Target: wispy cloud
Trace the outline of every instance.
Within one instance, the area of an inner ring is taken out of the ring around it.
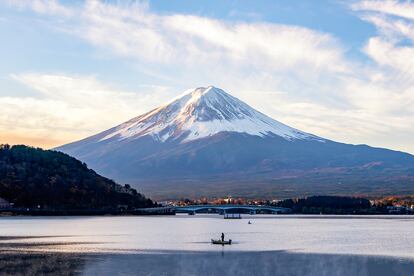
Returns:
[[[0,97],[0,105],[2,109],[0,116],[0,140],[4,136],[25,137],[29,140],[42,141],[43,145],[56,146],[69,140],[79,139],[97,131],[103,130],[108,126],[117,124],[134,116],[138,113],[145,112],[147,107],[154,107],[163,99],[171,95],[166,87],[144,86],[145,92],[141,91],[129,92],[118,90],[102,83],[92,76],[85,77],[56,74],[30,74],[11,75],[12,78],[37,92],[36,97]],[[140,96],[136,97],[138,92]]]
[[[379,1],[380,0],[362,0],[351,5],[354,10],[363,11],[377,12],[383,14],[393,15],[410,19],[414,20],[414,4],[410,1],[383,0]]]
[[[363,50],[370,58],[376,62],[378,66],[372,69],[376,71],[370,72],[370,76],[376,76],[371,80],[375,81],[377,99],[381,101],[383,106],[396,114],[407,115],[407,114],[414,115],[414,73],[414,4],[410,2],[386,1],[363,1],[352,6],[355,11],[360,12],[361,18],[375,25],[378,30],[378,35],[374,37],[369,38]]]
[[[62,16],[70,17],[73,13],[73,9],[66,7],[62,5],[56,0],[5,0],[5,2],[11,5],[20,9],[25,9],[29,8],[38,13],[43,14]]]
[[[167,82],[177,89],[212,84],[222,87],[261,110],[288,124],[329,138],[355,143],[362,142],[414,151],[414,145],[399,143],[395,133],[401,133],[400,137],[414,135],[414,131],[411,127],[414,116],[414,50],[413,45],[414,7],[411,2],[387,1],[356,1],[350,6],[356,15],[377,27],[378,34],[368,38],[361,52],[371,59],[370,63],[364,64],[347,56],[347,50],[337,38],[330,34],[303,27],[261,22],[234,22],[193,15],[173,14],[163,15],[152,12],[148,3],[132,2],[103,3],[98,1],[90,1],[77,5],[63,5],[56,1],[16,1],[18,8],[28,8],[37,13],[64,18],[59,29],[80,39],[114,57],[129,60],[155,75],[169,76]],[[105,111],[116,115],[98,122],[104,129],[130,114],[137,115],[152,105],[144,101],[133,101],[134,97],[128,93],[111,89],[90,77],[74,77],[38,74],[15,75],[14,79],[38,91],[45,100],[56,101],[64,105],[79,116],[79,129],[84,133],[97,129],[95,121],[89,126],[83,126],[85,119],[104,114],[101,107],[112,105],[112,109]],[[152,104],[160,103],[167,97],[153,97]],[[97,98],[86,106],[84,98],[92,99],[98,95],[104,99]],[[150,88],[145,95],[150,95]]]
[[[146,5],[137,4],[126,7],[121,5],[106,4],[96,1],[88,1],[80,12],[80,21],[73,33],[95,45],[107,49],[111,49],[116,54],[141,60],[169,65],[195,67],[199,65],[208,65],[224,64],[238,66],[251,66],[275,70],[282,70],[304,68],[300,71],[310,70],[343,72],[347,70],[346,63],[341,62],[342,49],[335,39],[328,34],[315,31],[306,28],[282,25],[261,23],[234,23],[197,16],[185,15],[158,15],[150,12]]]

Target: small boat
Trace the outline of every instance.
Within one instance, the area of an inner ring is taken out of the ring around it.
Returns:
[[[231,239],[222,241],[221,239],[217,240],[211,239],[211,243],[213,244],[224,245],[222,246],[227,245],[231,245],[232,241]]]

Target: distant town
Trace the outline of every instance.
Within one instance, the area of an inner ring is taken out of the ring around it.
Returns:
[[[194,199],[183,198],[178,200],[158,202],[163,206],[180,206],[203,205],[242,205],[271,206],[284,207],[292,209],[292,213],[311,214],[397,214],[414,214],[414,195],[407,196],[395,196],[373,199],[369,199],[361,197],[324,196],[313,196],[301,198],[287,199],[274,199],[270,200],[256,199],[250,199],[227,197],[210,199],[205,197]]]

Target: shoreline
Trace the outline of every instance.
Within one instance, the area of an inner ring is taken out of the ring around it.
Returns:
[[[94,212],[86,211],[38,211],[16,212],[9,211],[5,212],[0,212],[0,219],[3,217],[79,217],[77,216],[86,217],[122,217],[157,216],[161,217],[166,216],[185,216],[192,217],[211,216],[215,215],[220,216],[224,216],[217,213],[198,213],[195,215],[189,216],[188,214],[171,212],[172,213],[153,213],[131,212],[114,212],[98,211]],[[358,218],[381,217],[414,217],[414,214],[399,214],[389,213],[367,214],[345,214],[341,213],[335,214],[303,214],[299,213],[279,214],[255,214],[253,215],[245,213],[239,213],[243,218],[258,217],[291,218],[327,218],[331,217],[342,218],[340,217],[349,218]]]
[[[175,211],[170,208],[161,208],[146,208],[131,210],[108,209],[96,210],[42,210],[25,208],[13,209],[6,209],[0,210],[0,217],[27,216],[142,216],[155,215],[160,216],[171,215],[175,215]]]

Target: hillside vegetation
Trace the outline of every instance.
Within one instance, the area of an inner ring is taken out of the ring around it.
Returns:
[[[128,205],[128,207],[149,207],[154,206],[153,202],[142,195],[128,185],[122,186],[109,179],[99,175],[87,167],[87,165],[68,155],[57,151],[47,150],[20,145],[16,146],[0,145],[0,197],[14,203],[16,207],[35,207],[55,209],[92,209],[115,208],[119,205]]]

